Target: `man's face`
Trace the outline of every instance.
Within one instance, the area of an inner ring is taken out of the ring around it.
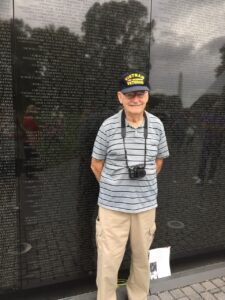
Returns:
[[[143,113],[144,111],[149,98],[149,92],[147,91],[135,91],[137,92],[133,92],[124,94],[122,92],[118,92],[118,97],[119,101],[123,106],[124,110],[131,115],[138,115]]]

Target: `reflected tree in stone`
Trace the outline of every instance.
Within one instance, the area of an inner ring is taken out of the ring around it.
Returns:
[[[23,287],[42,284],[46,280],[59,280],[63,277],[72,278],[95,271],[94,221],[98,190],[98,184],[90,170],[91,151],[96,133],[103,120],[115,112],[118,107],[116,96],[118,78],[121,73],[136,68],[149,73],[149,59],[150,29],[154,27],[152,22],[150,26],[147,8],[140,1],[130,0],[128,1],[96,3],[90,8],[82,25],[82,34],[78,35],[67,27],[56,27],[51,23],[44,27],[31,27],[23,20],[15,19],[7,24],[9,28],[7,35],[7,47],[0,47],[0,56],[5,56],[4,50],[9,57],[0,66],[0,75],[13,72],[7,69],[11,62],[11,56],[13,52],[15,100],[16,115],[18,136],[17,141],[20,146],[22,163],[19,181],[21,192],[19,196],[21,201],[20,220],[20,240],[31,244],[34,251],[21,257],[21,265],[26,266],[33,261],[39,271],[27,268],[22,277]],[[0,94],[4,99],[7,88],[12,84],[12,77],[0,77]],[[35,149],[27,146],[27,136],[35,133],[38,137]],[[31,117],[37,121],[37,129],[32,132],[25,125],[25,118],[31,123]],[[29,150],[35,157],[29,157],[24,151]],[[17,238],[12,234],[14,245]],[[14,124],[8,121],[7,128]],[[17,226],[12,222],[13,231]],[[12,108],[12,98],[9,106]],[[0,29],[4,32],[4,25]],[[15,149],[13,142],[11,149]],[[4,86],[7,80],[8,87]]]
[[[68,99],[74,99],[82,96],[82,85],[80,81],[80,62],[82,59],[82,53],[81,44],[79,41],[79,37],[73,33],[66,27],[61,27],[56,29],[52,24],[44,28],[35,28],[32,33],[31,38],[38,44],[39,56],[37,60],[39,69],[39,75],[41,79],[41,84],[38,90],[38,96],[42,98],[49,103],[50,103],[49,99],[54,99],[54,105],[60,105],[69,110],[71,103]]]
[[[220,50],[221,57],[221,61],[220,65],[216,68],[216,76],[219,77],[225,70],[225,45],[224,45],[220,48],[219,52]]]
[[[90,90],[94,90],[96,94],[96,100],[101,102],[101,104],[111,102],[112,97],[115,98],[116,85],[119,75],[129,69],[136,68],[148,73],[149,63],[150,24],[148,21],[148,14],[147,9],[141,2],[134,0],[118,2],[112,1],[101,4],[96,3],[92,6],[86,15],[86,19],[83,23],[82,28],[84,35],[83,40],[86,60],[85,77]]]
[[[11,21],[12,30],[16,43],[15,42],[14,57],[14,64],[16,77],[15,78],[15,90],[17,98],[15,102],[15,106],[17,111],[23,112],[28,104],[34,103],[33,95],[35,92],[37,84],[36,85],[33,83],[39,81],[36,75],[38,71],[37,61],[38,53],[38,48],[35,41],[31,39],[32,32],[32,28],[25,24],[23,20],[15,19],[12,23]]]

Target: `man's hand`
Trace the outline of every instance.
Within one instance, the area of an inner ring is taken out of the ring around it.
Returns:
[[[163,159],[156,159],[155,164],[156,162],[156,170],[157,176],[160,172],[163,164]]]
[[[101,175],[104,165],[105,161],[103,160],[97,160],[93,158],[92,157],[91,164],[91,169],[93,172],[98,182],[100,181]]]

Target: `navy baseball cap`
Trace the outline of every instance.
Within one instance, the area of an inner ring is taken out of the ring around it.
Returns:
[[[123,74],[120,79],[119,82],[119,90],[124,94],[131,92],[140,91],[150,91],[150,85],[146,76],[143,72],[128,72],[124,74]]]

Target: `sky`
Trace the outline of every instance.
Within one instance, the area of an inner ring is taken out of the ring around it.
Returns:
[[[182,72],[183,76],[183,87],[182,100],[185,107],[189,106],[198,99],[199,96],[206,92],[216,79],[215,74],[215,69],[220,63],[220,55],[219,50],[225,43],[225,0],[188,0],[175,0],[161,1],[153,1],[153,8],[152,15],[156,22],[154,33],[155,42],[151,46],[151,58],[152,68],[150,73],[152,89],[156,93],[177,94],[179,73]]]

